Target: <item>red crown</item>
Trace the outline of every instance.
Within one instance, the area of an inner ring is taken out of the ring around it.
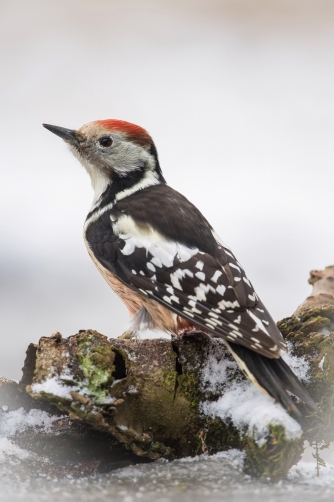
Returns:
[[[131,140],[136,142],[141,145],[149,145],[152,143],[152,139],[146,130],[134,124],[125,121],[113,119],[108,119],[106,120],[97,120],[96,123],[108,130],[112,131],[114,130],[124,132]]]

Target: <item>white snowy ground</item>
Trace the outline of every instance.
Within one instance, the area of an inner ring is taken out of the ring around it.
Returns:
[[[60,479],[42,476],[36,479],[26,479],[22,481],[17,473],[17,465],[20,461],[29,459],[30,454],[12,444],[9,437],[1,437],[0,444],[2,452],[0,458],[0,502],[26,501],[43,502],[77,501],[82,500],[96,502],[133,502],[140,500],[147,502],[197,502],[205,500],[212,502],[224,501],[275,502],[293,498],[297,502],[307,498],[309,502],[331,500],[334,487],[334,466],[330,465],[322,469],[317,478],[314,462],[301,462],[290,471],[288,480],[273,484],[267,480],[260,481],[252,479],[241,471],[243,455],[235,449],[210,456],[205,455],[171,462],[156,462],[152,464],[143,464],[120,469],[107,474],[78,479]],[[12,434],[18,427],[22,430],[24,415],[21,410],[8,415],[8,419],[1,416],[1,433]],[[47,426],[48,420],[42,413],[34,425]],[[33,412],[30,418],[37,419]],[[37,456],[31,456],[35,462]]]

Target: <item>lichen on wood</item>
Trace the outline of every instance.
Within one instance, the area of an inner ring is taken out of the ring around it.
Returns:
[[[334,266],[331,266],[322,271],[312,271],[309,281],[313,286],[312,294],[299,306],[294,315],[279,322],[278,326],[289,345],[291,355],[305,361],[308,366],[308,381],[306,385],[310,393],[320,408],[320,417],[308,414],[304,408],[302,424],[305,438],[311,443],[316,442],[329,444],[334,441],[334,340]]]
[[[139,458],[126,448],[110,434],[105,434],[87,426],[80,420],[75,420],[65,415],[46,401],[37,401],[30,397],[17,382],[0,377],[0,437],[5,432],[11,442],[19,448],[14,463],[11,454],[11,448],[6,449],[6,443],[2,444],[6,453],[10,455],[11,465],[15,475],[21,480],[33,477],[43,476],[57,478],[69,477],[73,478],[85,476],[99,472],[102,473],[148,460]]]
[[[310,281],[314,288],[313,294],[299,307],[294,315],[279,322],[279,327],[289,344],[290,354],[294,360],[308,366],[306,386],[313,397],[319,404],[321,417],[309,413],[301,403],[297,403],[302,415],[303,434],[289,435],[284,423],[269,418],[260,442],[255,427],[233,420],[228,416],[204,412],[229,393],[234,384],[248,385],[224,345],[202,332],[191,332],[171,341],[164,339],[143,340],[115,338],[110,340],[93,330],[82,331],[66,339],[58,333],[42,338],[37,345],[29,345],[20,388],[26,390],[37,406],[55,406],[63,413],[67,413],[69,418],[110,437],[140,459],[153,460],[161,458],[172,459],[237,448],[245,451],[244,470],[252,475],[269,477],[275,480],[284,478],[292,465],[297,462],[303,451],[304,440],[331,443],[334,439],[333,421],[334,315],[334,267],[329,267],[324,271],[311,273]],[[217,373],[213,383],[208,380],[209,368],[212,374]],[[219,381],[219,372],[225,375]]]
[[[213,447],[210,430],[208,434],[201,432],[207,428],[207,419],[200,416],[199,411],[200,396],[199,366],[204,363],[201,355],[210,341],[204,333],[185,337],[186,341],[170,343],[166,340],[156,339],[143,342],[116,339],[108,341],[106,337],[92,330],[87,330],[64,340],[58,332],[49,338],[41,338],[36,351],[36,367],[31,381],[27,387],[29,394],[34,398],[56,405],[60,410],[68,412],[72,418],[79,419],[97,429],[111,434],[139,456],[155,459],[162,457],[170,459],[199,453]],[[226,438],[225,446],[236,446],[237,434],[232,435],[233,441],[228,442],[230,426],[220,424],[219,436]],[[206,446],[205,439],[207,436],[209,446]]]
[[[87,330],[64,340],[58,332],[49,338],[42,338],[36,350],[36,368],[27,389],[32,397],[55,405],[70,416],[98,430],[112,435],[127,448],[139,456],[154,460],[162,457],[170,460],[206,452],[211,453],[232,448],[246,449],[245,471],[255,475],[264,475],[277,479],[286,475],[288,463],[282,463],[282,456],[296,457],[296,451],[300,453],[302,439],[287,440],[283,429],[269,423],[266,440],[259,445],[249,430],[235,427],[232,422],[204,414],[201,406],[205,402],[215,402],[224,392],[228,379],[212,387],[205,386],[203,375],[210,361],[217,365],[223,360],[230,359],[230,378],[244,380],[224,345],[220,341],[211,339],[206,333],[195,332],[173,341],[158,339],[144,341],[117,339],[108,341],[106,337],[92,330]]]

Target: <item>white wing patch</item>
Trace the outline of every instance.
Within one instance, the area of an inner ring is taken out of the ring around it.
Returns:
[[[220,336],[235,343],[241,343],[258,352],[268,354],[269,349],[275,358],[279,351],[278,345],[284,347],[284,341],[273,339],[266,328],[265,324],[269,325],[264,313],[254,314],[252,309],[256,304],[257,298],[249,280],[242,281],[244,272],[232,253],[224,266],[213,257],[197,249],[169,240],[149,225],[139,226],[131,216],[123,214],[112,222],[113,231],[124,243],[119,249],[124,264],[128,264],[129,270],[137,272],[132,275],[131,282],[140,291],[161,302],[179,316],[192,319],[195,325],[209,328],[216,336]],[[231,274],[238,284],[240,297],[238,297],[232,283]],[[246,289],[240,289],[240,281],[244,282]]]
[[[151,263],[158,267],[172,267],[176,257],[181,262],[185,262],[198,253],[200,249],[196,248],[192,249],[179,243],[167,240],[150,226],[141,229],[129,215],[122,215],[115,222],[111,221],[114,233],[125,241],[125,246],[121,250],[122,254],[128,256],[134,253],[137,248],[145,248],[152,256]]]

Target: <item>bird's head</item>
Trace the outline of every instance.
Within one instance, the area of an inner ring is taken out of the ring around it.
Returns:
[[[95,191],[94,201],[96,202],[106,190],[109,185],[113,184],[115,194],[121,190],[128,189],[144,180],[148,185],[152,180],[152,184],[165,182],[161,171],[155,146],[152,139],[146,130],[134,124],[119,120],[110,119],[93,121],[84,125],[79,130],[73,130],[47,124],[43,124],[44,127],[60,137],[69,145],[72,152],[81,162],[89,174]]]

